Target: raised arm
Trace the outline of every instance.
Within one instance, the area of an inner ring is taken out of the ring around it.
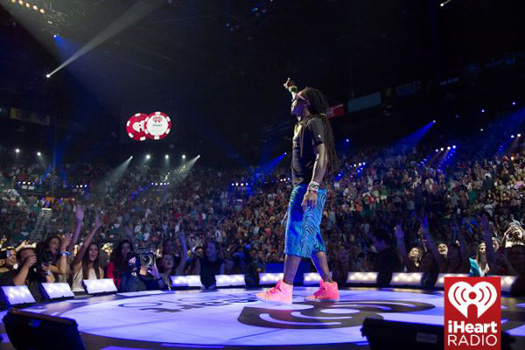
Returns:
[[[428,220],[426,216],[421,220],[420,221],[420,229],[421,229],[426,241],[426,245],[429,250],[433,255],[441,270],[443,271],[446,264],[446,260],[439,254],[436,243],[430,235],[428,224]]]
[[[75,205],[74,208],[76,216],[77,222],[76,226],[71,242],[67,248],[68,253],[72,253],[73,251],[74,246],[77,244],[79,237],[81,229],[84,216],[84,210],[82,206],[80,205]]]
[[[403,261],[406,267],[408,272],[412,272],[417,270],[417,268],[410,258],[409,259],[408,255],[404,240],[404,233],[400,224],[397,224],[394,229],[396,238],[397,240],[397,245],[401,254]]]
[[[75,257],[73,264],[75,270],[82,260],[92,241],[99,228],[101,227],[100,218],[98,214],[97,214],[95,218],[95,225],[93,229],[89,235],[86,238],[83,243],[81,248]]]
[[[179,234],[179,238],[181,242],[182,248],[182,255],[181,260],[179,264],[176,269],[177,276],[178,275],[182,275],[186,264],[187,258],[187,246],[184,232],[180,230]]]
[[[58,262],[58,266],[51,265],[49,266],[49,270],[54,273],[61,274],[61,275],[70,273],[69,272],[68,265],[68,256],[70,256],[70,254],[67,250],[67,248],[71,242],[71,236],[68,232],[62,239],[62,241],[60,251],[60,257]]]
[[[491,264],[494,261],[495,257],[495,252],[492,243],[492,235],[490,231],[490,227],[488,219],[488,217],[484,214],[481,219],[482,233],[484,243],[485,241],[486,249],[487,262],[489,265],[489,269]]]
[[[460,251],[462,264],[461,265],[461,273],[469,273],[470,271],[470,260],[468,254],[467,243],[464,235],[455,224],[454,224],[452,228],[455,232],[460,244]]]

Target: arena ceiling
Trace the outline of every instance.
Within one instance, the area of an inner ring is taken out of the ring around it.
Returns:
[[[260,132],[261,127],[287,117],[289,100],[281,85],[286,77],[293,76],[299,84],[319,87],[335,102],[344,102],[351,98],[415,79],[438,77],[448,71],[462,69],[468,64],[525,47],[521,28],[525,5],[519,0],[452,0],[442,7],[437,0],[405,0],[395,1],[373,0],[201,0],[190,1],[170,0],[148,1],[156,8],[139,21],[130,25],[73,63],[52,82],[46,82],[44,75],[97,35],[138,1],[128,0],[103,0],[95,1],[65,0],[32,0],[36,4],[51,9],[45,16],[28,16],[14,12],[11,0],[3,0],[3,33],[13,33],[12,22],[17,21],[54,58],[38,62],[44,65],[33,87],[45,94],[55,90],[54,97],[69,99],[69,80],[75,81],[116,115],[121,105],[139,100],[155,101],[168,100],[181,106],[181,112],[197,118],[226,139],[250,139]],[[52,34],[58,34],[66,43],[62,47],[54,41]]]

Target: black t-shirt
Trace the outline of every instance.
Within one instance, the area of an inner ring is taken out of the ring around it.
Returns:
[[[224,262],[222,259],[218,259],[212,262],[205,258],[200,258],[201,270],[200,276],[201,278],[201,283],[207,288],[216,283],[215,276],[216,275],[220,274],[220,270],[221,266]]]
[[[322,120],[318,117],[314,117],[304,122],[297,123],[294,129],[294,133],[292,145],[292,163],[291,165],[292,181],[294,187],[300,184],[309,184],[312,179],[313,172],[316,156],[314,150],[316,146],[322,143],[325,143],[325,132]],[[301,143],[300,138],[302,133],[303,143],[302,156],[300,147]],[[325,188],[323,184],[321,184],[320,188]],[[304,128],[304,132],[300,133],[302,128]]]

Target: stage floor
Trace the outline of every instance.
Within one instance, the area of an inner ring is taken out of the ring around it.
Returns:
[[[444,326],[444,305],[443,292],[424,292],[416,290],[396,289],[356,288],[341,290],[341,301],[337,303],[311,303],[303,301],[304,296],[312,294],[317,288],[295,287],[294,292],[294,304],[289,306],[265,304],[255,299],[256,290],[238,289],[223,289],[212,292],[193,291],[128,293],[97,297],[89,297],[26,308],[27,311],[75,319],[87,349],[168,349],[187,348],[218,349],[258,347],[266,349],[278,345],[288,348],[323,349],[368,349],[368,343],[361,333],[362,322],[367,316],[389,320]],[[512,348],[525,348],[525,298],[512,298],[502,297],[502,329],[517,339]],[[4,340],[0,349],[12,349],[2,324],[1,330]]]

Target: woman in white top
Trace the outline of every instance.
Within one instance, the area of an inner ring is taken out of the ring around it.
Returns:
[[[75,258],[72,265],[73,267],[73,279],[72,288],[74,292],[83,292],[84,290],[82,283],[83,280],[101,279],[104,278],[104,271],[99,265],[99,246],[95,243],[91,243],[95,234],[101,226],[99,217],[97,214],[95,221],[95,225],[93,230],[86,238],[81,248]]]

